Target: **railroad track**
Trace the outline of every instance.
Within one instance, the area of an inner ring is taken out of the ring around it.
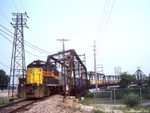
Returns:
[[[23,110],[24,109],[28,106],[34,103],[35,102],[37,101],[34,100],[23,99],[18,101],[2,106],[0,106],[0,113],[15,113],[19,111],[19,110]]]
[[[28,110],[29,109],[34,105],[32,104],[40,101],[45,101],[47,99],[52,98],[55,94],[54,95],[50,95],[50,96],[39,99],[22,99],[9,104],[2,106],[0,106],[0,113],[21,113]]]

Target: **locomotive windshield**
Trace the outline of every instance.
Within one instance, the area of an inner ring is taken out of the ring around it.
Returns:
[[[47,69],[47,67],[46,62],[39,60],[35,60],[37,61],[34,61],[27,66],[27,68],[42,68],[45,72]]]

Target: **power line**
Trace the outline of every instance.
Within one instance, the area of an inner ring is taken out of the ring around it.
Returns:
[[[103,26],[105,22],[106,18],[106,16],[108,12],[110,1],[110,0],[109,1],[107,0],[105,3],[105,5],[102,17],[101,22],[101,30],[100,28],[101,32],[103,30]],[[108,3],[107,4],[107,2],[108,2]]]
[[[7,33],[1,29],[0,30],[1,31],[9,36],[13,38],[13,36]]]
[[[14,1],[12,0],[13,3],[19,14],[19,11]]]
[[[31,48],[34,49],[41,53],[42,49],[39,48],[40,48],[33,45],[30,43],[29,42],[25,41],[26,43],[28,43],[28,44],[26,44],[29,47]],[[1,31],[11,37],[11,38],[15,38],[13,36],[0,29],[0,31]],[[6,30],[9,30],[4,27],[2,27],[5,28]],[[13,34],[12,32],[9,32]],[[40,49],[39,51],[38,49]],[[7,37],[4,37],[7,38]],[[30,44],[28,45],[28,44]],[[34,48],[33,48],[34,47]],[[37,48],[38,48],[38,49]],[[41,50],[41,51],[40,50]],[[44,50],[43,51],[44,51]]]
[[[1,62],[0,63],[0,64],[7,68],[10,68]]]
[[[12,32],[0,24],[0,26],[12,34],[14,33]]]
[[[100,39],[102,40],[104,36],[104,34],[106,30],[110,17],[114,6],[116,0],[113,0],[113,4],[111,1],[111,0],[105,2],[104,10],[102,16],[101,22],[99,23],[101,23],[100,26],[101,38]],[[111,6],[110,4],[111,2]],[[110,7],[110,8],[109,9],[109,7]],[[100,41],[100,43],[101,43],[101,42]]]
[[[112,11],[116,0],[114,0],[111,8],[107,19],[106,23],[104,27],[104,30],[102,36],[104,34],[108,24]]]
[[[53,54],[51,52],[44,50],[28,42],[24,40],[27,46],[40,52],[40,53],[45,52],[43,53]],[[12,38],[13,38],[13,36],[7,33],[1,29],[0,30],[0,31],[4,32],[6,34]],[[13,34],[11,31],[4,27],[5,26],[0,25],[2,27],[6,30],[12,34]],[[6,36],[6,38],[7,38],[7,37]]]
[[[31,44],[29,45],[35,47],[35,49],[38,49],[46,53],[53,54],[49,52],[38,47],[33,45],[34,44],[28,43],[30,42],[24,41],[29,44]]]
[[[34,56],[41,57],[46,57],[44,56],[39,56],[27,51],[26,49],[25,52],[28,52],[26,53],[30,54]],[[14,42],[12,41],[1,33],[0,34],[2,36],[7,40],[12,43]],[[12,36],[11,35],[11,37],[12,37]]]
[[[36,46],[35,46],[32,44],[26,41],[25,42],[27,46],[32,48],[33,49],[37,50],[38,52],[42,53],[45,52],[43,53],[53,54],[51,52],[44,50]],[[9,32],[14,35],[11,31],[4,27],[5,26],[0,25],[2,27]],[[17,6],[13,0],[12,1],[13,3],[18,12],[20,11],[18,9]],[[1,30],[3,32],[13,38],[14,37],[9,34]],[[25,9],[21,0],[20,1],[20,2],[24,10],[25,10]],[[9,22],[9,20],[6,16],[5,19],[7,19]],[[30,29],[31,31],[37,34],[37,33],[33,31]],[[9,39],[3,35],[6,39],[7,38],[8,41]],[[40,28],[41,28],[41,27],[39,24]],[[37,23],[36,24],[37,26]],[[43,29],[42,28],[42,30],[43,30]],[[2,34],[1,33],[1,35],[2,35]]]
[[[2,34],[0,32],[0,36],[1,35],[10,42],[13,43],[12,41]]]
[[[101,32],[101,40],[103,39],[104,35],[105,32],[109,21],[110,17],[112,13],[112,11],[114,7],[115,1],[117,0],[113,0],[113,2],[111,6],[111,8],[109,8],[110,6],[110,1],[111,0],[107,1],[106,0],[103,14],[101,21],[101,30],[100,28]],[[100,40],[100,43],[99,44],[97,43],[98,46],[101,42]],[[110,10],[109,11],[109,9],[110,9]],[[108,14],[107,15],[107,13],[108,13]]]
[[[41,31],[44,31],[47,35],[49,32],[45,30],[46,29],[34,20],[30,18],[29,19],[37,26],[39,26],[37,27],[41,29]],[[37,34],[35,31],[34,32]],[[33,30],[32,29],[32,31],[33,31]]]
[[[35,25],[39,26],[40,27],[37,27],[42,29],[40,30],[46,32],[43,34],[47,33],[46,34],[50,33],[45,30],[42,30],[45,28],[43,27],[36,22],[30,18],[29,18],[31,21],[35,23]],[[13,0],[12,1],[13,3],[18,12],[20,11],[18,9],[17,6]],[[21,5],[23,8],[26,13],[25,8],[21,0],[20,1]],[[30,29],[30,30],[36,34],[39,34],[34,31]],[[42,27],[43,28],[41,28],[41,27]]]
[[[33,45],[34,45],[26,41],[25,41],[26,43],[31,44],[26,46],[30,46],[31,48],[32,48],[38,51],[41,53],[41,52],[44,52],[49,54],[53,54],[47,51],[40,48],[38,47]],[[9,32],[14,35],[11,31],[4,27],[4,26],[0,25],[2,27]],[[19,11],[15,3],[13,0],[12,1],[15,7],[15,6],[19,13]],[[20,2],[25,11],[25,9],[21,0],[20,0]],[[13,38],[14,37],[3,31],[6,34]],[[33,47],[31,47],[32,45]],[[32,30],[30,29],[32,31]],[[9,20],[8,20],[9,21]],[[1,30],[2,31],[2,30]],[[36,33],[37,34],[37,33]],[[33,48],[34,47],[34,48]]]
[[[11,22],[9,20],[1,10],[0,11],[1,13],[4,18],[9,22]]]
[[[47,37],[47,33],[48,34],[50,33],[41,25],[34,20],[30,18],[28,19],[32,21],[33,24],[34,22],[34,27],[36,24],[37,27],[35,28],[40,29],[41,33],[45,35],[45,33]],[[35,34],[39,37],[42,37],[42,35],[38,33],[34,30],[30,28],[29,30]],[[47,40],[47,38],[44,39],[48,41],[50,40]]]
[[[34,56],[39,57],[48,57],[46,56],[42,56],[36,55],[32,53],[25,50],[25,52]]]
[[[100,22],[101,28],[100,26],[101,36],[101,40],[102,40],[107,27],[111,14],[115,3],[115,0],[114,0],[110,9],[109,11],[110,4],[110,0],[109,1],[107,0],[105,3],[104,10],[102,15],[101,24]],[[95,50],[95,52],[97,48],[95,47],[96,48]],[[101,43],[101,42],[100,41],[100,43]],[[98,44],[97,43],[97,45],[98,45]]]
[[[25,9],[24,6],[22,2],[22,0],[20,0],[20,2],[24,10],[25,13]]]

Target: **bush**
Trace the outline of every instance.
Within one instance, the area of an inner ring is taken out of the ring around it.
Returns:
[[[125,100],[125,104],[130,107],[138,106],[140,103],[140,98],[138,94],[130,93],[127,95],[126,94],[124,98]]]
[[[89,92],[84,95],[86,97],[92,97],[93,99],[93,92]]]

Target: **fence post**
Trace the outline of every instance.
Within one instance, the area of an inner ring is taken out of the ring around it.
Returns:
[[[115,88],[114,91],[114,103],[116,106],[116,97]]]
[[[94,91],[94,108],[95,106],[95,95],[96,91]]]
[[[112,100],[113,102],[112,92],[111,90],[111,104],[113,104],[113,103]]]
[[[140,96],[141,106],[142,104],[142,89],[140,87]]]

